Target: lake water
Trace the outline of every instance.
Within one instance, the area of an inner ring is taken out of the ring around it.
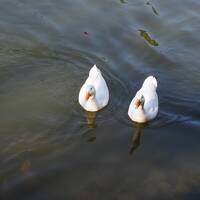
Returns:
[[[0,134],[0,200],[7,200],[15,199],[24,200],[51,200],[55,199],[84,200],[110,200],[151,199],[156,200],[187,199],[200,199],[200,61],[199,57],[200,47],[200,0],[155,1],[129,0],[60,0],[56,1],[50,0],[37,1],[29,0],[0,0]],[[144,125],[133,124],[129,119],[127,113],[129,104],[135,93],[140,87],[144,79],[150,74],[158,76],[159,113],[156,119],[148,124]],[[101,70],[110,90],[110,101],[108,106],[97,114],[85,113],[78,103],[78,94],[81,86],[88,75],[88,70],[96,63]]]

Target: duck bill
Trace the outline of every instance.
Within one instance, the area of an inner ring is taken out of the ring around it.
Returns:
[[[136,110],[141,104],[142,106],[142,102],[138,99],[136,99],[134,103]]]
[[[92,96],[89,92],[87,92],[85,98],[87,100]]]

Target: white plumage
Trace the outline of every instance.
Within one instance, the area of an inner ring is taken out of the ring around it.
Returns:
[[[153,120],[156,116],[158,112],[158,97],[156,92],[157,86],[157,81],[155,77],[151,76],[150,76],[146,78],[140,90],[138,91],[133,99],[129,105],[128,114],[131,119],[132,120],[139,123],[143,123],[149,121],[149,120]]]
[[[96,65],[95,65],[90,69],[89,76],[81,88],[79,94],[79,102],[80,104],[85,110],[93,112],[97,111],[101,109],[107,105],[109,100],[109,91],[106,83],[102,75],[100,70],[98,69]]]

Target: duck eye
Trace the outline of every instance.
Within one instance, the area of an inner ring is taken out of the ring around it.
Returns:
[[[143,101],[145,100],[143,95],[141,98],[142,102]]]

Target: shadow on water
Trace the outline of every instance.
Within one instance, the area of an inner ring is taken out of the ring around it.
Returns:
[[[140,146],[141,140],[142,129],[148,125],[148,123],[137,123],[133,122],[133,133],[130,146],[129,150],[129,154],[132,155],[136,149]]]

